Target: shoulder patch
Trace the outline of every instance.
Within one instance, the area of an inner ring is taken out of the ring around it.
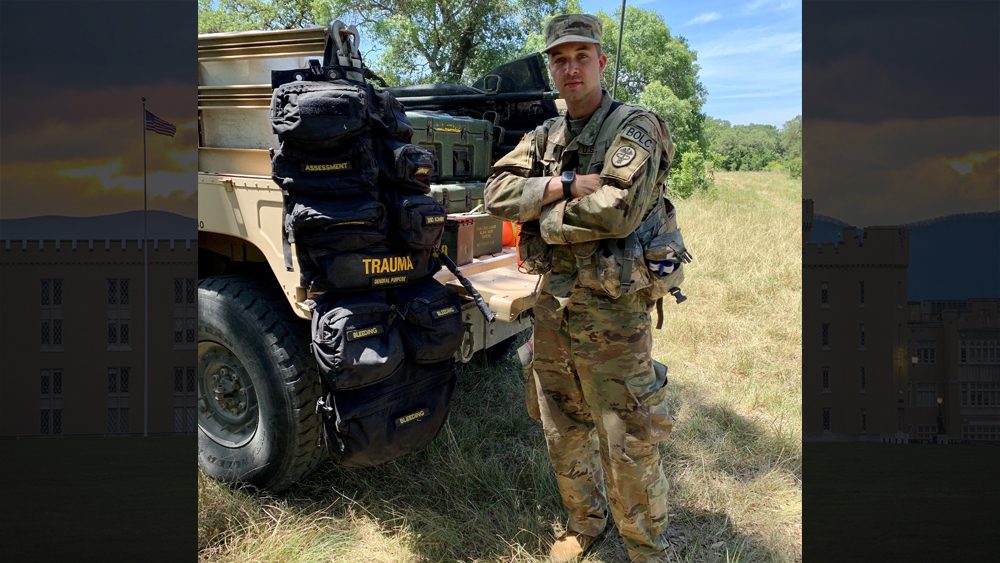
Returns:
[[[653,147],[654,140],[641,128],[632,124],[630,124],[625,126],[621,134],[625,138],[632,140],[646,149],[646,150],[651,151]]]
[[[634,158],[637,152],[631,147],[627,146],[623,146],[614,153],[611,163],[616,167],[623,167],[629,164]]]
[[[601,177],[613,179],[623,186],[627,186],[649,160],[651,152],[633,140],[619,135],[608,151],[610,157],[605,163],[601,172]]]

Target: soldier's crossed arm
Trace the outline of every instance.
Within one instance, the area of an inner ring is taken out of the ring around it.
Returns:
[[[659,135],[663,134],[652,117],[643,113],[623,124],[608,149],[600,175],[602,185],[596,192],[576,200],[559,202],[545,207],[541,214],[541,234],[548,244],[570,244],[608,238],[621,238],[627,236],[638,226],[645,212],[652,204],[659,193],[656,183],[663,144]]]
[[[525,134],[514,149],[496,162],[484,189],[484,201],[487,212],[504,219],[522,222],[538,219],[542,205],[542,199],[548,178],[540,177],[541,170],[536,139],[539,135],[537,131]]]

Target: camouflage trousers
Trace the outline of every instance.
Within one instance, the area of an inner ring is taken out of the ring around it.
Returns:
[[[543,291],[535,305],[533,390],[529,382],[528,395],[537,392],[538,409],[558,487],[569,516],[568,530],[596,537],[606,526],[608,507],[633,561],[665,561],[668,484],[662,470],[657,443],[668,436],[673,425],[667,405],[664,377],[655,375],[651,357],[652,338],[649,308],[633,295],[614,301],[579,290],[562,308],[556,298]]]

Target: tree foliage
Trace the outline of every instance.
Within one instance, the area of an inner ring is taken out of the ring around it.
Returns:
[[[706,125],[706,134],[709,140],[714,161],[717,166],[727,170],[787,170],[792,177],[801,177],[801,114],[785,123],[781,131],[772,125],[753,124],[732,126],[728,121],[709,118]]]
[[[802,116],[798,115],[785,123],[781,135],[781,144],[784,155],[784,165],[792,178],[798,178],[802,176]]]
[[[324,26],[330,22],[330,3],[320,0],[199,0],[199,14],[198,25],[199,33],[231,32],[238,31],[294,29],[317,26]]]
[[[628,6],[626,10],[616,98],[627,103],[638,103],[641,93],[651,82],[658,81],[671,90],[678,99],[689,101],[693,112],[700,112],[708,93],[698,79],[700,67],[696,64],[697,56],[690,48],[685,38],[672,35],[663,18],[653,11]],[[599,10],[596,15],[602,20],[603,31],[602,48],[609,59],[604,75],[604,83],[610,92],[615,82],[615,63],[618,47],[620,9],[611,15]]]

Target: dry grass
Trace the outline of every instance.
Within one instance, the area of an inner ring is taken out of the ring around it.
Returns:
[[[714,192],[676,203],[684,237],[695,256],[684,289],[690,300],[679,306],[667,302],[664,330],[657,332],[653,355],[668,365],[677,423],[673,439],[661,445],[671,486],[671,534],[677,561],[792,561],[801,560],[801,405],[800,400],[801,184],[776,173],[717,173]],[[425,450],[373,469],[349,470],[327,463],[315,476],[279,497],[227,488],[205,478],[199,478],[199,550],[205,561],[545,561],[552,536],[562,530],[563,512],[548,462],[540,428],[526,417],[518,367],[513,358],[495,366],[480,360],[463,367],[448,423],[436,441]],[[587,561],[626,561],[621,542],[613,532],[604,536]]]

